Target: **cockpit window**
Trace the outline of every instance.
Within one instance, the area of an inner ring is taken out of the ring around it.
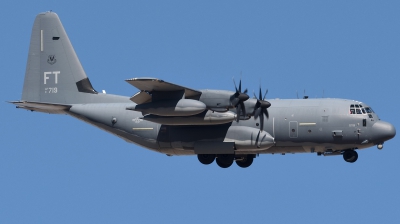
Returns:
[[[373,108],[367,107],[365,109],[367,113],[372,113],[375,112],[371,109]]]
[[[373,112],[371,108],[367,107],[365,109],[362,105],[356,104],[351,104],[350,107],[350,114],[364,114],[371,113]]]
[[[356,104],[355,106],[356,110],[356,114],[362,114],[361,110],[359,106],[359,105]]]

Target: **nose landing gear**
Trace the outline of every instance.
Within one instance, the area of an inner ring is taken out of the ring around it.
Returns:
[[[383,149],[383,143],[379,143],[377,146],[377,147],[379,150]]]

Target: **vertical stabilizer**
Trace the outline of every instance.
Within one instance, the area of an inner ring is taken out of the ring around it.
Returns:
[[[24,101],[65,104],[80,103],[84,103],[87,94],[97,94],[85,73],[65,31],[57,14],[52,12],[47,12],[37,15],[33,26],[24,83],[22,97],[23,102]]]

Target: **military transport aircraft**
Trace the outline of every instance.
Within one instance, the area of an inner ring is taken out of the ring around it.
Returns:
[[[342,155],[346,162],[355,162],[358,157],[358,150],[376,145],[381,150],[384,142],[394,137],[396,132],[392,124],[382,121],[369,105],[358,101],[341,99],[283,99],[267,101],[260,88],[258,95],[251,99],[245,89],[242,93],[241,81],[235,87],[235,91],[215,90],[196,90],[154,78],[133,78],[125,81],[140,90],[131,97],[119,96],[95,91],[84,71],[57,14],[52,11],[38,14],[33,26],[21,101],[11,101],[19,108],[34,111],[56,114],[67,114],[111,133],[127,141],[166,155],[197,155],[199,161],[204,164],[211,164],[215,161],[222,168],[230,167],[235,160],[239,167],[249,167],[258,154],[313,153],[326,156]]]

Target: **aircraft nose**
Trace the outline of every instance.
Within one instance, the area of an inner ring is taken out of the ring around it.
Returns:
[[[387,122],[381,121],[376,121],[378,122],[374,123],[372,127],[374,140],[383,141],[385,141],[391,139],[396,135],[396,131],[394,126],[391,124]]]

